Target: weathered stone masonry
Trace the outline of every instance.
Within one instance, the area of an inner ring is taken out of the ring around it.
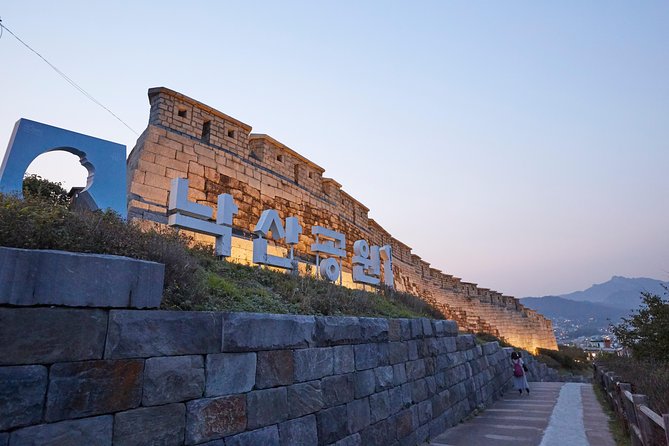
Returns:
[[[47,444],[89,445],[206,444],[212,446],[265,445],[416,445],[456,424],[476,408],[491,403],[508,386],[512,372],[507,353],[495,343],[475,345],[473,335],[459,335],[454,321],[301,316],[233,313],[54,308],[0,308],[0,445]]]
[[[282,217],[297,216],[305,230],[295,251],[305,260],[310,260],[309,247],[313,240],[310,234],[310,226],[321,225],[345,233],[347,242],[347,252],[352,252],[352,243],[358,239],[367,239],[372,245],[392,244],[395,284],[397,289],[415,294],[438,305],[446,317],[456,320],[461,327],[468,330],[489,332],[503,337],[512,343],[533,352],[538,347],[557,349],[551,322],[535,311],[525,308],[516,299],[462,280],[433,268],[368,216],[369,209],[344,192],[335,180],[323,177],[324,169],[267,135],[251,133],[250,126],[188,97],[165,88],[153,88],[148,91],[151,108],[148,126],[139,139],[128,159],[128,216],[165,223],[167,219],[167,205],[171,178],[188,177],[190,184],[189,199],[215,208],[218,194],[230,193],[241,210],[233,221],[236,236],[233,241],[233,259],[250,263],[251,249],[251,232],[263,209],[276,208]],[[345,270],[350,271],[350,258],[344,261]],[[345,273],[345,280],[350,286],[350,274]]]

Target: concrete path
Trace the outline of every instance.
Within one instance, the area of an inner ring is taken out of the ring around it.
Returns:
[[[531,393],[520,395],[515,391],[508,391],[504,397],[485,410],[482,414],[448,430],[430,442],[429,446],[485,446],[489,445],[528,446],[616,446],[608,429],[608,420],[596,399],[591,385],[571,383],[530,383]]]

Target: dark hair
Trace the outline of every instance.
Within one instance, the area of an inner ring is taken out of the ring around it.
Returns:
[[[520,354],[519,353],[514,351],[514,352],[511,353],[511,358],[515,360],[515,359],[519,359],[520,358]]]

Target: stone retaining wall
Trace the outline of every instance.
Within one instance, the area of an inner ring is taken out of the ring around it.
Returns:
[[[49,308],[4,308],[0,308],[0,445],[48,444],[73,445],[206,444],[212,446],[263,445],[416,445],[436,435],[498,397],[511,381],[511,369],[507,353],[495,343],[475,345],[473,335],[459,335],[455,321],[329,317],[235,313]]]

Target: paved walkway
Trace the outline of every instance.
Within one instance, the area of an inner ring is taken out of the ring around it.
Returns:
[[[515,391],[508,391],[503,398],[499,400],[481,414],[459,425],[449,429],[429,443],[430,446],[485,446],[489,445],[528,446],[616,446],[608,428],[608,419],[602,410],[595,396],[591,385],[572,383],[530,383],[531,393],[520,395]]]

